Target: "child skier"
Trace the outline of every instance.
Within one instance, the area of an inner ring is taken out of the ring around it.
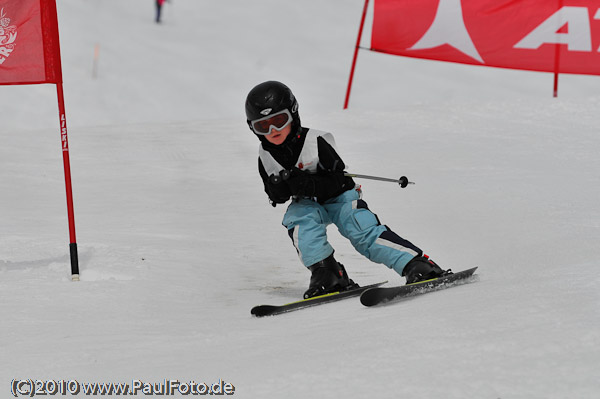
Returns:
[[[298,104],[291,90],[284,84],[274,81],[267,81],[256,86],[248,94],[245,105],[247,121],[250,128],[260,140],[258,169],[272,206],[285,203],[292,198],[282,222],[292,240],[302,262],[311,272],[309,287],[304,294],[304,299],[336,291],[358,287],[349,277],[344,267],[333,258],[334,250],[327,240],[326,227],[332,223],[336,225],[340,233],[350,241],[357,251],[372,261],[383,264],[405,277],[408,284],[452,273],[443,270],[412,243],[400,237],[386,226],[381,224],[375,214],[370,211],[362,197],[361,189],[344,171],[345,165],[338,154],[333,136],[329,133],[302,127],[298,112]]]

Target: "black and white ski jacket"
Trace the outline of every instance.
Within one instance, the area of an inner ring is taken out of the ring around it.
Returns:
[[[294,133],[290,133],[285,142],[280,145],[274,145],[268,142],[264,137],[260,137],[261,143],[259,150],[259,172],[264,184],[264,188],[273,206],[287,202],[291,197],[298,198],[309,198],[318,202],[322,203],[343,193],[355,187],[353,179],[344,175],[345,164],[337,153],[334,137],[331,133],[301,127]],[[293,192],[295,186],[291,182],[296,178],[305,182],[301,195]],[[273,176],[281,176],[284,171],[291,172],[289,181],[282,179],[273,178]]]

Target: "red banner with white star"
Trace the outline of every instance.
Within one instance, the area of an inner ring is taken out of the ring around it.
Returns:
[[[600,0],[387,0],[375,0],[371,45],[371,50],[404,56],[487,66],[549,72],[600,75]]]
[[[48,83],[62,83],[59,42],[55,0],[0,0],[0,84],[25,84]]]

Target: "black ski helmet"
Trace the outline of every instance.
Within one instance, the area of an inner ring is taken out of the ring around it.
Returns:
[[[285,109],[289,110],[292,115],[293,120],[292,125],[292,131],[296,131],[300,126],[300,120],[298,112],[298,104],[291,90],[287,86],[280,82],[276,81],[266,81],[254,87],[248,94],[245,104],[245,110],[247,118],[247,123],[252,131],[251,121],[256,120]]]

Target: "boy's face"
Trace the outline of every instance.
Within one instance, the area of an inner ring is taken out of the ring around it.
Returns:
[[[292,128],[292,124],[289,124],[280,130],[278,130],[274,127],[271,128],[271,132],[269,134],[264,136],[271,144],[278,145],[282,144],[286,139],[290,133]]]

